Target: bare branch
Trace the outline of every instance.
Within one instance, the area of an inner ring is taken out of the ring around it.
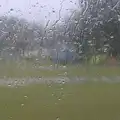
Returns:
[[[63,2],[66,0],[62,0],[62,2],[60,3],[59,16],[58,20],[56,20],[54,24],[51,26],[54,26],[60,21],[61,17],[61,11],[63,6]]]
[[[88,5],[89,7],[88,2],[87,0],[86,3],[86,7],[84,13],[83,11],[83,16],[84,16],[88,9]]]
[[[120,3],[120,2],[119,0],[116,4],[111,10],[115,10],[115,9]]]
[[[46,30],[49,24],[50,20],[48,20],[45,26],[44,30]]]

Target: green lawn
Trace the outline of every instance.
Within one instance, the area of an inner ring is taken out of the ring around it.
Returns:
[[[5,77],[3,76],[10,77],[19,77],[17,78],[24,77],[37,77],[41,76],[42,77],[58,77],[59,75],[63,75],[62,76],[66,75],[70,77],[79,76],[113,76],[120,75],[120,67],[118,66],[114,67],[98,66],[82,66],[82,67],[78,65],[67,65],[66,68],[60,68],[60,65],[58,65],[58,69],[46,69],[51,66],[56,66],[53,64],[49,64],[49,66],[46,62],[46,66],[44,62],[44,64],[37,64],[33,62],[24,62],[26,61],[18,62],[9,62],[7,63],[3,61],[1,62],[0,63],[0,77]],[[46,68],[44,69],[39,69],[41,66]],[[65,74],[66,73],[68,74]]]
[[[14,88],[0,87],[0,120],[120,120],[120,84],[115,84],[95,83],[89,83],[85,84],[76,84],[52,85],[51,87],[47,85],[33,85],[24,87]],[[61,119],[57,119],[57,117],[59,118]]]
[[[39,67],[50,67],[50,65],[45,65],[43,64],[39,65],[41,64],[37,64],[33,62],[28,62],[24,61],[20,62],[7,62],[7,63],[3,61],[1,62],[0,63],[0,77],[5,77],[3,76],[9,77],[13,77],[11,78],[16,77],[20,78],[23,77],[40,77],[38,76],[47,77],[54,77],[52,76],[56,77],[58,74],[63,73],[64,73],[64,70],[60,71],[62,70],[55,70],[43,69],[39,69]]]

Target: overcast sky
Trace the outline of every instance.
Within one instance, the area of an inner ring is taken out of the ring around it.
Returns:
[[[49,20],[47,19],[53,20],[58,19],[61,0],[0,0],[0,14],[9,15],[16,15],[20,17],[23,17],[29,20],[42,21],[46,20],[45,19]],[[68,13],[66,12],[70,11],[66,9],[73,9],[77,7],[77,5],[75,4],[77,0],[64,0],[63,5],[62,11],[61,12],[61,16],[63,16]]]

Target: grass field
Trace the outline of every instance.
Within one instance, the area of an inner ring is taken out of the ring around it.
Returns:
[[[95,83],[89,83],[85,84],[76,84],[52,85],[51,87],[47,85],[33,85],[24,87],[14,88],[0,87],[0,120],[120,120],[120,84],[115,84]]]
[[[120,83],[114,83],[114,84],[99,82],[92,82],[88,82],[83,84],[68,84],[70,83],[62,84],[54,84],[50,85],[44,84],[34,85],[30,85],[22,87],[13,88],[5,87],[0,86],[0,120],[120,120]],[[88,66],[68,65],[63,69],[59,69],[59,67],[54,69],[46,69],[51,65],[42,65],[47,68],[43,69],[38,69],[41,65],[30,62],[18,62],[20,63],[11,62],[5,63],[4,61],[0,63],[0,76],[1,78],[5,76],[13,78],[32,77],[53,77],[66,76],[70,77],[81,76],[85,76],[89,77],[94,76],[120,76],[120,66],[113,67],[99,66]]]
[[[52,67],[56,65],[52,64],[47,64],[42,65],[31,62],[24,62],[26,61],[18,62],[9,62],[7,63],[3,61],[4,62],[0,62],[0,77],[5,77],[3,76],[10,77],[19,77],[17,78],[24,77],[40,77],[38,76],[47,77],[58,77],[60,75],[64,76],[66,72],[68,74],[66,75],[70,77],[79,76],[119,76],[120,74],[120,67],[118,66],[114,67],[102,66],[81,66],[77,64],[78,65],[66,65],[65,68],[62,66],[58,65],[58,68],[56,68]],[[53,68],[50,68],[51,67]]]

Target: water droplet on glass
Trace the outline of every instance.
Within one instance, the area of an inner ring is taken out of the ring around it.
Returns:
[[[25,84],[25,80],[22,80],[22,84]]]
[[[36,4],[39,4],[39,2],[36,2]]]
[[[66,68],[66,66],[63,66],[63,68]]]
[[[102,12],[104,9],[105,8],[101,8]]]
[[[60,101],[62,99],[59,98],[58,100]]]
[[[11,119],[12,119],[12,116],[8,117]]]
[[[65,81],[62,81],[62,84],[65,84]]]
[[[60,120],[59,116],[58,118],[57,116],[56,120]]]
[[[21,104],[21,107],[25,106],[23,105],[25,104]]]
[[[29,96],[24,96],[25,99],[29,98],[27,97]]]
[[[9,87],[13,86],[9,83],[8,86]]]
[[[43,77],[39,77],[38,80],[41,80],[42,78]]]
[[[114,38],[114,36],[110,36],[110,38]]]
[[[118,21],[120,21],[120,15],[118,15]]]
[[[50,65],[51,68],[53,65]]]
[[[51,11],[54,13],[55,13],[55,10]]]
[[[63,88],[60,89],[63,90]]]
[[[66,77],[67,73],[67,72],[65,72],[64,74]]]
[[[17,84],[18,80],[16,80],[14,81],[15,85]]]
[[[11,8],[10,11],[13,11],[15,9]]]
[[[32,7],[36,7],[36,5],[32,5]]]
[[[78,24],[78,21],[75,21],[75,24]]]
[[[36,61],[39,61],[39,59],[36,59]]]
[[[4,21],[0,20],[0,24],[1,23]]]

